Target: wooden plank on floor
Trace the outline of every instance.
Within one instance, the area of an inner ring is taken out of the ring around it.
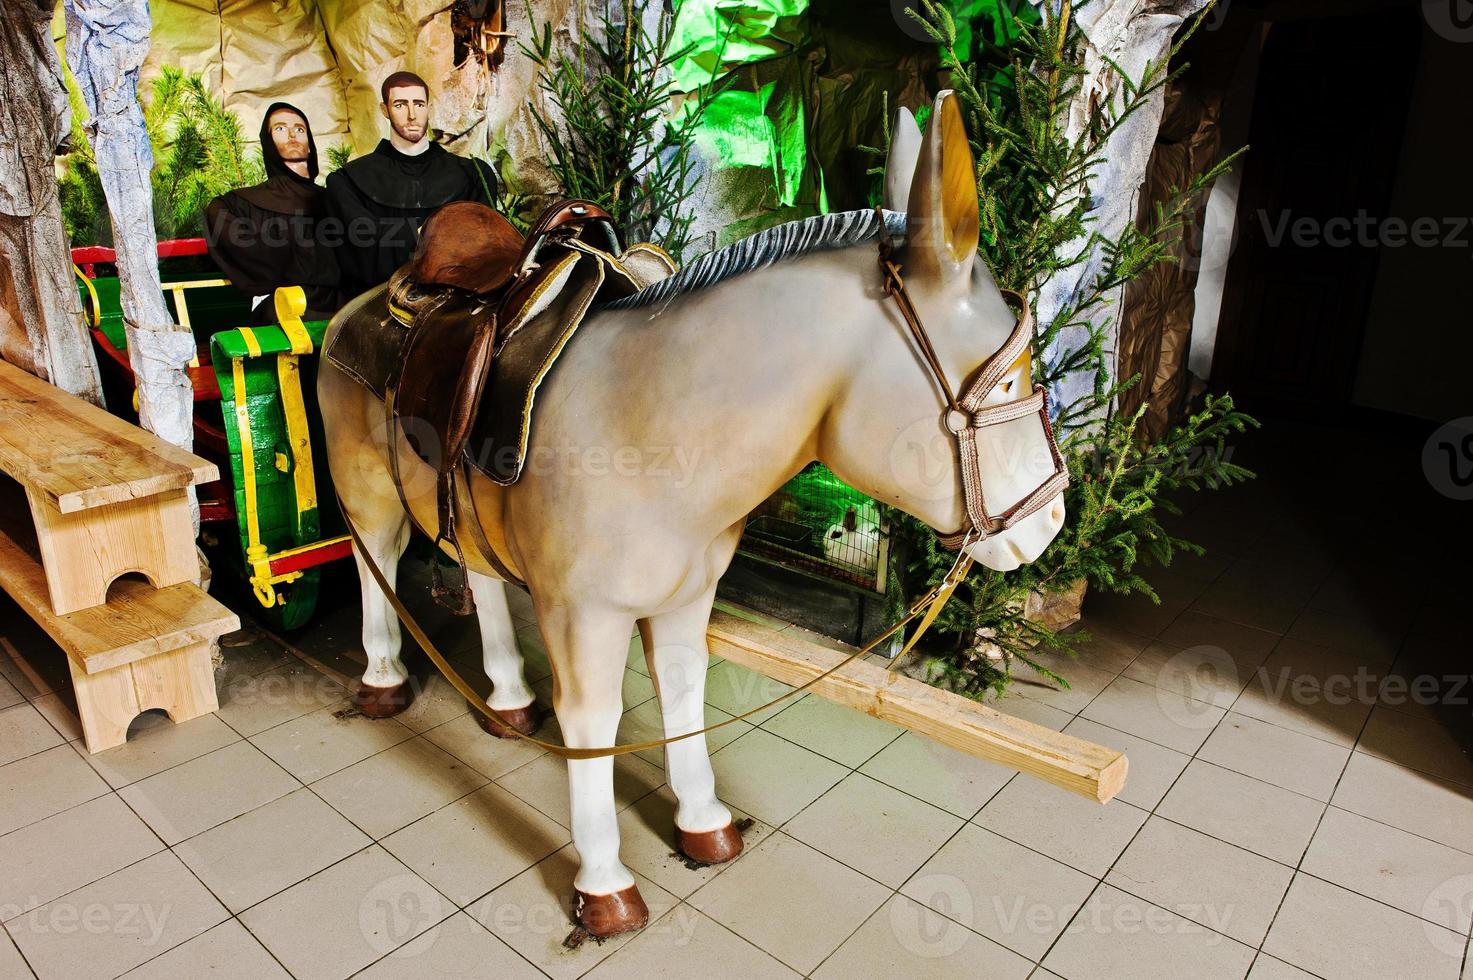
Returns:
[[[810,689],[814,694],[898,725],[970,755],[1018,770],[1099,802],[1109,802],[1124,786],[1129,762],[1121,752],[1020,719],[860,659],[828,676]],[[792,686],[804,684],[840,663],[846,655],[806,640],[802,636],[714,609],[707,634],[711,653]]]

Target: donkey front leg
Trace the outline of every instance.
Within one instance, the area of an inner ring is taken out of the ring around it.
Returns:
[[[622,682],[632,621],[622,615],[561,607],[545,611],[539,603],[538,617],[555,675],[554,708],[567,746],[580,748],[614,745],[622,710]],[[619,836],[613,787],[613,757],[568,761],[573,842],[581,861],[575,880],[574,919],[592,935],[602,937],[644,927],[649,913],[632,874],[619,860]]]
[[[362,606],[362,641],[368,664],[353,698],[358,711],[371,718],[387,718],[404,711],[415,697],[407,671],[400,657],[401,637],[398,618],[366,564],[365,557],[355,544],[353,552],[359,575]],[[395,584],[398,562],[409,540],[409,522],[402,510],[397,506],[358,507],[350,518],[371,558],[391,587]]]
[[[659,698],[666,737],[675,737],[704,728],[704,690],[708,661],[707,630],[715,588],[689,606],[640,621],[640,631]],[[670,743],[665,747],[667,778],[676,797],[675,842],[681,853],[701,864],[716,864],[734,859],[744,848],[740,832],[734,827],[730,811],[716,799],[714,775],[704,734]]]
[[[524,663],[517,643],[515,627],[507,603],[505,583],[498,579],[467,570],[467,578],[475,603],[481,639],[484,669],[493,686],[486,703],[519,732],[530,735],[537,727],[540,719],[533,693],[525,680]],[[485,732],[504,738],[516,738],[515,734],[477,712],[477,719]]]

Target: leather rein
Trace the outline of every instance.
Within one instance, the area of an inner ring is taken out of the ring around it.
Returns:
[[[906,616],[868,644],[787,693],[733,717],[687,733],[652,740],[601,747],[568,747],[522,733],[490,706],[452,666],[403,603],[364,544],[340,497],[338,503],[356,550],[400,620],[443,675],[474,711],[497,724],[501,729],[566,760],[583,760],[621,755],[657,748],[707,733],[752,716],[803,693],[872,651],[920,616],[920,624],[898,654],[891,658],[887,669],[894,670],[923,637],[975,562],[965,547],[1009,527],[1038,510],[1068,485],[1068,472],[1051,431],[1046,390],[1038,384],[1031,395],[1018,401],[985,408],[980,404],[1027,348],[1032,338],[1032,314],[1024,297],[1007,292],[1024,310],[1008,340],[981,368],[959,400],[953,393],[930,340],[910,298],[882,222],[879,244],[879,263],[885,278],[883,291],[895,301],[947,399],[945,425],[958,438],[968,524],[953,535],[939,535],[942,545],[959,553],[944,578],[911,605]],[[1055,466],[1055,473],[1004,513],[993,517],[988,511],[982,490],[976,433],[980,428],[1035,414],[1041,419]]]
[[[883,292],[893,300],[919,346],[928,367],[946,397],[946,406],[942,419],[944,427],[957,438],[966,517],[962,528],[951,534],[938,533],[939,544],[952,551],[1008,529],[1043,508],[1069,485],[1069,473],[1053,433],[1047,390],[1037,383],[1028,397],[984,408],[983,402],[1025,352],[1033,339],[1033,316],[1025,297],[1003,289],[1003,295],[1022,310],[1007,341],[982,365],[959,398],[953,391],[922,321],[910,297],[888,235],[882,230],[879,241],[879,264],[884,277]],[[1053,465],[1053,473],[1020,500],[996,515],[990,513],[984,492],[981,471],[982,455],[976,438],[983,428],[1030,416],[1040,418]]]

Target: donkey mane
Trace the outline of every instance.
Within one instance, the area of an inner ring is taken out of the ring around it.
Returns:
[[[698,291],[735,277],[811,252],[849,247],[878,237],[882,221],[874,209],[824,214],[789,222],[761,231],[701,257],[674,274],[632,295],[607,304],[606,309],[628,309],[646,306]],[[890,235],[904,235],[906,218],[903,213],[884,211],[884,228]]]

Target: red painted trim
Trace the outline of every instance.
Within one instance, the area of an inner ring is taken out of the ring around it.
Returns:
[[[200,500],[200,519],[202,523],[208,523],[225,522],[234,523],[236,518],[233,508],[228,504],[221,501],[210,501]]]
[[[270,573],[274,576],[296,571],[301,571],[351,556],[351,541],[339,541],[330,543],[283,558],[272,560],[270,564]]]
[[[184,239],[163,241],[158,243],[158,258],[162,259],[177,257],[206,255],[208,251],[206,240],[201,238]]]
[[[208,351],[202,357],[202,363],[196,367],[187,367],[186,372],[191,381],[195,401],[221,401],[221,396],[218,381],[212,365],[208,363]],[[91,333],[96,343],[106,356],[122,368],[128,381],[134,383],[134,376],[127,354],[113,346],[104,332],[96,328],[91,328]]]
[[[157,258],[162,259],[180,257],[206,255],[208,252],[206,240],[202,238],[182,239],[157,242]],[[102,246],[85,246],[71,249],[72,260],[75,264],[86,267],[92,263],[116,263],[116,252],[113,248]]]

